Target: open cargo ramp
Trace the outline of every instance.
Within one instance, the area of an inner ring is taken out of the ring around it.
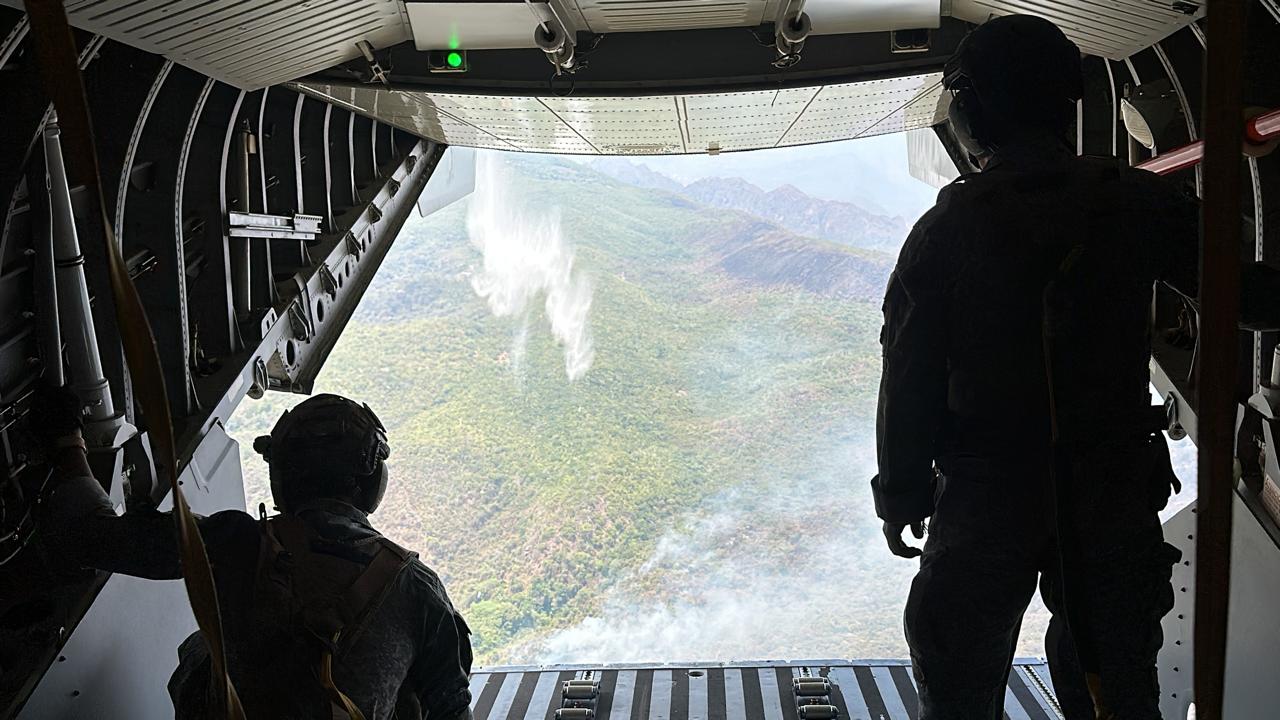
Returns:
[[[776,662],[668,664],[658,665],[560,665],[482,668],[473,673],[471,680],[474,720],[749,720],[917,720],[919,700],[908,662],[887,660],[804,660]],[[1052,692],[1047,665],[1037,660],[1017,659],[1006,686],[1005,720],[1058,720],[1061,716]]]

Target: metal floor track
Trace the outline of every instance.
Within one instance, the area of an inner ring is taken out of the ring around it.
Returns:
[[[474,720],[830,720],[918,720],[918,695],[908,662],[823,660],[813,661],[669,665],[561,665],[481,668],[471,675]],[[1039,660],[1017,660],[1006,690],[1005,720],[1059,720],[1046,666]]]

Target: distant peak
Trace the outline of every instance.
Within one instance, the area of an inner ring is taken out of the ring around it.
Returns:
[[[783,184],[769,192],[770,195],[778,198],[789,199],[800,199],[813,200],[813,197],[791,184]]]
[[[758,186],[740,177],[732,177],[714,176],[699,179],[694,182],[689,184],[689,187],[701,185],[723,185],[761,190]]]
[[[669,176],[655,170],[642,162],[620,157],[602,157],[589,162],[588,166],[593,170],[624,183],[644,188],[658,189],[673,192],[681,192],[683,185]]]

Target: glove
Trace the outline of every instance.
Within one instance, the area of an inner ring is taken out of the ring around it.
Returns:
[[[30,430],[46,447],[50,446],[58,439],[74,433],[82,429],[82,419],[83,405],[77,395],[67,387],[59,387],[50,385],[41,381],[34,391],[29,417]]]
[[[922,520],[908,524],[884,522],[882,529],[891,553],[897,556],[910,559],[921,556],[923,554],[921,549],[907,544],[902,537],[904,530],[909,526],[915,539],[923,539],[925,532],[925,524]]]

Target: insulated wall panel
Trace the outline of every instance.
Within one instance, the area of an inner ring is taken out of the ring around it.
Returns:
[[[356,43],[365,39],[375,47],[386,47],[410,38],[401,3],[394,0],[166,0],[66,0],[70,24],[164,57],[238,88],[252,90],[296,79],[360,56]],[[3,4],[21,8],[21,0],[0,0]]]
[[[747,150],[834,141],[928,127],[935,123],[941,90],[939,73],[790,89],[626,97],[522,97],[402,91],[299,83],[299,89],[448,145],[565,154],[638,155],[685,154]]]

